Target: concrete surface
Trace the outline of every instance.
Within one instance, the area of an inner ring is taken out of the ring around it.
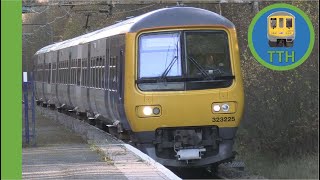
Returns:
[[[50,119],[40,115],[37,116],[36,131],[37,135],[36,142],[37,143],[36,147],[24,147],[22,151],[23,155],[22,174],[22,179],[127,179],[125,175],[111,163],[104,160],[102,156],[99,154],[79,136],[76,135],[66,129],[61,125],[51,119]]]
[[[155,180],[174,179],[180,179],[168,169],[153,160],[133,147],[122,142],[110,135],[97,128],[79,120],[57,112],[45,108],[37,107],[37,114],[36,139],[37,147],[33,148],[27,147],[23,149],[23,179],[151,179]]]

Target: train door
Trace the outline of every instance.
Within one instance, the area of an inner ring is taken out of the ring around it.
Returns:
[[[78,109],[81,105],[81,109],[84,109],[81,103],[81,88],[80,84],[81,68],[81,45],[78,46],[77,56],[75,60],[75,73],[75,84],[74,101],[76,107],[77,105]]]
[[[51,53],[49,52],[45,54],[46,58],[45,57],[46,65],[46,76],[45,91],[45,95],[47,103],[50,104],[51,102],[52,97],[51,94],[51,82],[52,72]]]
[[[105,83],[104,81],[105,87],[105,93],[104,98],[106,113],[107,111],[106,115],[108,119],[114,119],[114,117],[112,113],[111,107],[110,96],[110,86],[109,82],[110,72],[110,57],[111,59],[110,52],[110,48],[111,42],[110,38],[108,38],[106,39],[105,56]]]
[[[92,43],[96,44],[95,45],[94,50],[95,63],[94,74],[94,92],[95,90],[94,96],[94,100],[96,111],[100,114],[104,116],[106,116],[106,110],[104,107],[104,91],[102,83],[104,81],[103,70],[104,72],[105,60],[105,55],[106,43],[105,39],[100,39]]]
[[[117,83],[118,87],[117,86],[119,98],[118,99],[118,107],[119,119],[125,129],[130,129],[130,126],[127,120],[126,119],[124,107],[124,86],[125,88],[124,81],[125,73],[124,69],[125,63],[125,35],[119,35],[119,46],[118,50],[119,56],[119,61],[117,62],[118,66],[118,71],[117,75],[118,79]]]
[[[107,39],[107,48],[108,46],[107,55],[107,89],[106,87],[107,91],[107,106],[106,108],[108,109],[110,116],[110,117],[112,120],[116,120],[117,119],[114,107],[115,105],[115,95],[114,97],[115,91],[115,86],[114,88],[115,80],[115,64],[116,58],[114,55],[114,54],[116,47],[115,48],[116,43],[115,38],[111,38],[113,37]]]
[[[67,103],[65,103],[69,105],[69,108],[74,108],[74,106],[71,99],[71,94],[72,94],[74,89],[74,85],[72,81],[73,80],[72,75],[73,75],[72,72],[73,69],[70,68],[73,68],[74,59],[71,58],[72,54],[72,50],[70,46],[68,49],[67,47],[67,70],[66,68],[67,74],[67,84],[66,82],[67,91],[66,96],[67,94]]]
[[[41,99],[44,103],[46,102],[45,93],[45,89],[46,73],[46,65],[45,58],[45,54],[42,54],[40,55],[41,67],[42,65],[41,70],[42,70],[41,77],[42,75],[41,81],[42,79],[41,84]]]
[[[56,105],[61,106],[61,99],[59,89],[61,82],[61,75],[62,71],[61,67],[62,69],[61,59],[60,61],[61,53],[59,49],[56,53],[57,61],[56,60],[57,64],[57,70],[56,74],[57,72],[56,79],[56,86],[55,93],[57,101],[58,101]]]
[[[56,86],[57,82],[56,84],[57,72],[57,51],[56,53],[55,51],[51,53],[51,62],[52,68],[51,85],[51,92],[52,100],[51,104],[57,105],[58,101],[57,102],[56,90]]]

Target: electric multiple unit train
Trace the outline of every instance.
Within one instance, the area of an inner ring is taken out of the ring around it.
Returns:
[[[288,47],[292,47],[294,43],[295,35],[295,17],[291,14],[287,12],[281,11],[277,12],[275,12],[268,16],[268,32],[267,36],[269,41],[269,46],[272,47],[284,47],[282,46]]]
[[[163,165],[174,167],[197,167],[217,165],[234,157],[233,146],[235,135],[243,114],[244,104],[243,82],[240,67],[240,61],[238,43],[234,24],[222,16],[207,10],[190,7],[173,7],[156,10],[127,20],[116,24],[75,38],[44,47],[35,54],[35,69],[36,103],[85,116],[90,121],[102,125],[108,132],[120,138],[129,140],[141,150]]]

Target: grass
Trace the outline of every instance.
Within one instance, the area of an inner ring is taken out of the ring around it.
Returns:
[[[114,165],[114,163],[112,159],[110,158],[108,154],[107,154],[101,149],[96,145],[91,143],[92,144],[88,144],[90,145],[90,149],[93,151],[96,151],[101,157],[103,161],[104,161],[109,165]]]
[[[237,159],[241,160],[245,162],[245,169],[251,174],[262,176],[266,178],[275,179],[319,179],[319,154],[306,154],[306,155],[282,158],[276,158],[271,154],[264,154],[257,152],[239,152]]]
[[[247,131],[242,128],[240,128],[238,132],[234,147],[234,150],[239,153],[236,157],[237,160],[244,161],[245,165],[245,170],[251,175],[261,176],[266,178],[273,179],[319,179],[319,157],[318,153],[313,153],[303,152],[306,147],[301,147],[300,145],[296,145],[296,149],[301,149],[302,153],[298,155],[288,155],[282,156],[278,153],[284,153],[282,152],[270,152],[253,145],[256,143],[248,141],[247,137],[249,137],[248,131]]]

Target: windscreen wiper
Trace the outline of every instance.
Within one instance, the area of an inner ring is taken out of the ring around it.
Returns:
[[[201,81],[205,80],[210,81],[223,81],[235,79],[235,76],[229,75],[227,76],[218,76],[212,77],[209,79],[205,79],[201,77],[189,77],[183,79],[188,82],[191,81]]]
[[[160,78],[160,80],[164,80],[168,74],[175,63],[178,59],[177,56],[174,56],[170,63],[161,75]]]
[[[196,67],[204,77],[204,78],[209,79],[213,79],[211,77],[205,70],[196,60],[191,57],[188,57],[188,58]]]
[[[227,76],[217,76],[212,79],[214,80],[226,80],[235,79],[235,76],[229,75],[225,75]]]

